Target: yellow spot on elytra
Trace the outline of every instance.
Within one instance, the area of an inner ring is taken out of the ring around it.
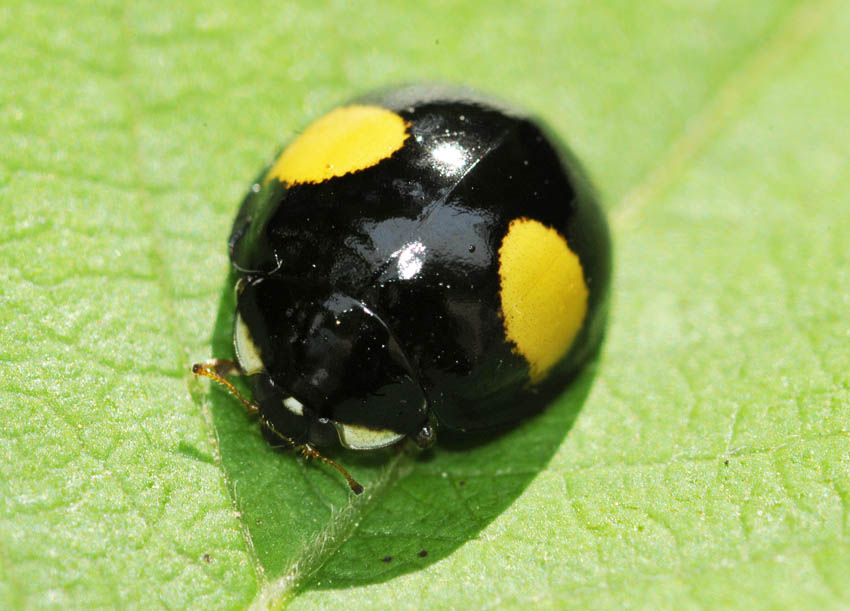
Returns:
[[[516,345],[515,350],[527,360],[530,366],[530,377],[532,384],[541,381],[556,363],[566,355],[581,327],[587,312],[588,290],[579,259],[559,233],[535,220],[520,217],[511,222],[499,250],[502,312],[507,339]]]
[[[339,108],[316,120],[285,149],[267,175],[266,181],[274,178],[291,185],[301,183],[316,183],[370,167],[399,150],[408,136],[407,126],[401,116],[382,107],[363,105],[352,105]]]

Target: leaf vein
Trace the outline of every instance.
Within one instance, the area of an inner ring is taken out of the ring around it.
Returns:
[[[720,86],[715,94],[695,117],[685,125],[682,132],[642,181],[628,192],[611,212],[610,219],[615,229],[622,230],[630,229],[647,206],[658,199],[686,173],[689,166],[710,143],[717,138],[728,125],[736,119],[766,80],[813,37],[826,21],[831,0],[816,2],[799,2],[789,10],[771,36],[764,40]]]

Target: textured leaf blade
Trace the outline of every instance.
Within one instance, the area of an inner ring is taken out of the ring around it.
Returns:
[[[138,600],[170,606],[290,602],[297,606],[475,606],[541,603],[557,606],[786,606],[848,604],[848,338],[847,172],[847,9],[837,2],[704,3],[681,8],[650,4],[464,5],[291,6],[281,10],[188,2],[179,6],[22,5],[0,8],[0,207],[2,211],[0,331],[0,599],[14,608],[39,604],[124,606]],[[432,458],[339,455],[377,493],[354,504],[335,473],[270,451],[251,419],[187,374],[191,361],[228,351],[226,234],[241,192],[274,148],[326,107],[379,85],[433,79],[475,84],[538,112],[574,145],[614,213],[617,273],[612,324],[600,361],[557,407],[503,437],[465,452],[450,446]]]

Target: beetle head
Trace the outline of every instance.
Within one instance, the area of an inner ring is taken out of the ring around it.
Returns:
[[[326,442],[335,429],[343,446],[357,449],[369,449],[386,446],[409,435],[424,443],[431,440],[433,434],[428,426],[425,395],[402,348],[380,317],[361,301],[326,287],[307,287],[294,282],[268,276],[240,282],[234,340],[240,366],[253,380],[255,398],[264,417],[277,429],[295,439],[318,443]]]

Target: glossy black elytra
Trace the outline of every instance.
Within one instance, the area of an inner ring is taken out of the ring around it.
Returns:
[[[238,364],[216,360],[196,365],[195,372],[221,381],[230,368],[250,377],[254,401],[242,400],[268,430],[312,456],[329,462],[314,447],[337,441],[352,449],[375,449],[409,437],[422,447],[431,444],[440,428],[466,433],[504,426],[538,411],[559,394],[598,345],[603,332],[611,264],[609,235],[605,218],[573,155],[557,146],[535,122],[466,95],[414,87],[340,107],[308,126],[255,181],[236,217],[229,243],[231,260],[238,277],[234,340]]]

